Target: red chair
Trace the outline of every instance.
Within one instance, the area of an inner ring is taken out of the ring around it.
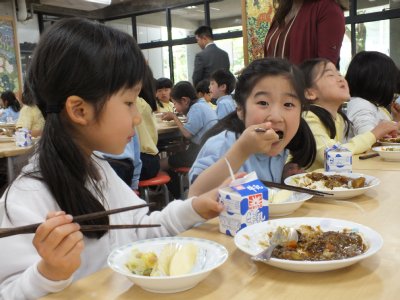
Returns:
[[[163,188],[165,199],[165,205],[168,205],[169,201],[169,193],[168,189],[166,185],[171,179],[169,175],[165,172],[161,171],[154,177],[146,180],[141,180],[138,185],[139,187],[140,194],[144,200],[148,203],[149,203],[149,188],[153,186],[160,186]]]
[[[189,173],[190,169],[190,167],[180,167],[178,168],[174,168],[173,171],[178,174],[179,180],[179,186],[180,194],[180,198],[183,199],[185,195],[184,194],[184,179],[188,177],[185,176]]]

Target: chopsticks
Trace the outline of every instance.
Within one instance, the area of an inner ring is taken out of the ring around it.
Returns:
[[[276,188],[293,191],[310,194],[317,196],[334,195],[331,193],[325,192],[299,187],[284,184],[268,181],[260,180],[265,186],[270,187]]]
[[[73,217],[73,222],[77,223],[83,221],[96,219],[113,214],[119,213],[123,212],[151,206],[156,205],[153,203],[148,204],[144,204],[126,207],[114,209],[106,211],[91,213]],[[162,225],[156,224],[130,224],[126,225],[81,225],[80,231],[89,231],[108,230],[119,229],[138,228],[159,227]],[[35,233],[37,229],[42,223],[32,224],[18,227],[10,228],[0,228],[0,238],[14,235],[23,234]]]
[[[372,154],[360,155],[359,158],[361,160],[363,160],[379,156],[379,153],[370,153]]]

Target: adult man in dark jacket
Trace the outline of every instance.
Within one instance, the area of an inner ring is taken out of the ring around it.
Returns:
[[[216,46],[213,41],[213,37],[212,28],[208,26],[200,26],[195,32],[195,36],[198,44],[203,50],[197,54],[196,53],[193,75],[192,77],[193,85],[196,86],[198,82],[204,79],[209,79],[210,75],[216,70],[220,69],[224,69],[229,71],[230,65],[228,54],[224,51]]]

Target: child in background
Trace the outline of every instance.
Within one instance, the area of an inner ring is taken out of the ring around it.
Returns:
[[[172,112],[174,111],[174,107],[172,102],[171,101],[171,97],[170,95],[173,84],[171,80],[167,78],[160,78],[156,80],[156,89],[157,107],[157,111],[160,112]]]
[[[196,86],[197,97],[199,100],[200,101],[204,101],[214,110],[216,109],[216,105],[214,105],[211,101],[212,99],[211,94],[209,90],[210,83],[209,80],[205,79],[203,80],[201,80]]]
[[[210,84],[209,88],[211,95],[212,99],[217,99],[216,104],[217,106],[216,111],[218,120],[220,120],[232,112],[236,111],[236,106],[231,94],[235,90],[236,79],[232,73],[226,70],[221,69],[216,71],[211,75],[210,80]]]
[[[21,106],[15,95],[12,91],[6,91],[2,93],[0,97],[2,101],[5,108],[1,114],[0,118],[0,122],[13,122],[17,121],[21,107]]]
[[[212,191],[202,196],[184,201],[174,200],[163,210],[149,214],[148,207],[84,222],[80,224],[161,224],[161,227],[126,230],[80,232],[80,225],[72,222],[74,216],[145,203],[120,179],[105,160],[93,155],[93,151],[120,154],[134,135],[134,128],[141,120],[135,104],[146,70],[145,59],[134,39],[129,35],[107,26],[84,19],[69,18],[53,23],[43,35],[35,49],[27,74],[25,85],[25,94],[46,113],[46,123],[36,152],[18,178],[11,184],[1,200],[5,202],[6,212],[1,221],[1,227],[13,227],[42,222],[35,234],[21,234],[0,239],[0,299],[37,299],[49,293],[54,293],[64,289],[72,282],[106,267],[108,255],[112,249],[136,240],[177,234],[204,220],[218,215],[222,208],[216,201],[217,191]],[[49,69],[42,66],[54,66]]]
[[[350,98],[348,84],[338,71],[333,63],[326,59],[319,58],[305,61],[300,67],[304,74],[306,86],[306,97],[311,102],[310,110],[304,116],[312,131],[316,140],[317,146],[317,156],[315,162],[307,171],[311,171],[324,167],[324,149],[338,143],[343,143],[343,147],[347,148],[354,154],[358,154],[367,151],[378,139],[390,134],[396,134],[398,126],[392,122],[386,121],[382,121],[372,130],[356,136],[347,141],[351,128],[351,123],[341,109],[343,103]]]
[[[290,152],[292,157],[290,163],[302,168],[310,166],[315,158],[315,142],[311,132],[306,123],[301,117],[301,113],[306,109],[306,101],[304,97],[304,81],[301,72],[287,61],[282,59],[268,58],[254,61],[245,68],[239,76],[234,97],[237,105],[237,112],[231,114],[222,120],[207,133],[204,139],[208,138],[196,159],[190,171],[189,177],[192,184],[188,195],[198,195],[209,188],[216,187],[230,174],[225,158],[228,160],[234,172],[241,171],[249,173],[255,170],[259,179],[264,180],[279,182],[288,174],[284,174],[284,168]]]
[[[353,126],[353,130],[355,135],[361,134],[373,130],[382,120],[391,121],[400,121],[400,111],[395,107],[395,103],[392,103],[394,95],[397,90],[397,84],[400,79],[399,71],[394,62],[390,57],[382,53],[374,51],[362,51],[355,55],[348,68],[346,75],[346,79],[349,85],[351,99],[347,106],[347,115]],[[387,110],[391,106],[391,113]]]

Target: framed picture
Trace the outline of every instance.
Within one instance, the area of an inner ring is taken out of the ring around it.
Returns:
[[[8,16],[0,16],[0,92],[3,92],[7,90],[10,90],[17,93],[21,90],[22,84],[21,72],[19,54],[19,49],[16,38],[16,26],[14,21],[12,17]]]
[[[264,51],[263,49],[265,37],[270,27],[274,13],[272,0],[242,0],[242,11],[244,54],[245,65],[247,65],[253,60],[264,57]]]

